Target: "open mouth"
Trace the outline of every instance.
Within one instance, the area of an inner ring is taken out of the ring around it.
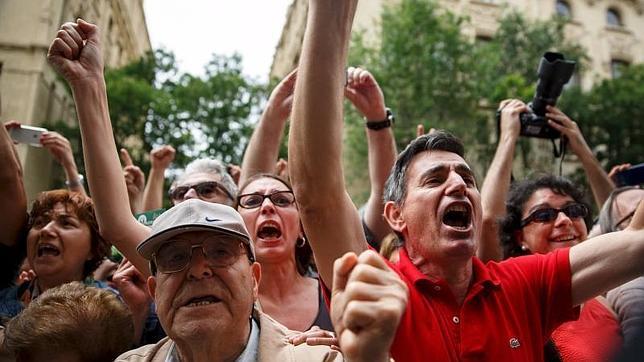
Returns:
[[[39,244],[37,250],[37,255],[38,257],[47,256],[56,256],[60,255],[60,250],[56,247],[54,245],[43,243],[44,244]]]
[[[456,203],[447,207],[443,215],[442,221],[444,224],[457,229],[465,230],[470,226],[471,222],[471,210],[470,206],[464,203]]]
[[[208,305],[218,303],[222,300],[214,296],[210,295],[209,296],[205,296],[195,297],[188,300],[188,302],[184,305],[187,307],[195,307]]]
[[[555,243],[563,243],[572,242],[576,240],[577,240],[577,236],[573,235],[565,235],[550,239],[549,241]]]
[[[261,239],[277,239],[281,237],[282,236],[282,232],[280,228],[277,224],[271,223],[268,223],[261,225],[257,233],[257,237]]]

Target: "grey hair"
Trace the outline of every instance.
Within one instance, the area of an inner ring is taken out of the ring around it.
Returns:
[[[235,198],[238,191],[237,186],[221,161],[210,158],[202,158],[190,162],[186,167],[184,173],[179,177],[180,182],[195,173],[205,173],[220,176],[222,184],[229,193]]]
[[[425,151],[439,150],[454,153],[464,158],[464,147],[460,139],[445,131],[440,130],[433,133],[420,136],[411,142],[399,155],[389,176],[385,185],[384,202],[392,201],[398,206],[402,205],[406,195],[406,175],[407,169],[413,158],[418,154]]]
[[[615,226],[615,223],[619,220],[615,220],[613,210],[616,199],[618,195],[626,191],[635,190],[643,190],[637,186],[627,186],[614,189],[603,205],[599,213],[597,222],[600,228],[600,233],[603,234],[616,231]]]

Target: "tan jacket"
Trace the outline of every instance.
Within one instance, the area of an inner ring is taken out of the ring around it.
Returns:
[[[258,353],[258,362],[270,362],[274,361],[285,362],[309,361],[314,362],[321,361],[325,362],[338,361],[343,361],[342,355],[338,352],[326,346],[310,346],[303,344],[295,346],[286,341],[286,336],[290,335],[294,333],[265,314],[255,311],[259,314],[258,322],[259,320],[260,331]],[[115,362],[164,362],[173,342],[167,337],[153,345],[148,345],[127,352],[118,357]]]

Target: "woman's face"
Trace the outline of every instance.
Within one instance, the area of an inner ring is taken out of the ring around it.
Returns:
[[[294,202],[289,203],[288,200],[294,200],[288,188],[280,181],[266,177],[253,181],[240,191],[241,200],[240,204],[244,204],[244,195],[254,194],[259,195],[269,195],[277,192],[273,197],[281,206],[275,205],[273,201],[267,197],[260,201],[259,206],[252,208],[245,208],[239,205],[238,210],[243,218],[248,229],[255,242],[256,259],[261,263],[272,262],[281,262],[287,258],[294,258],[294,254],[297,240],[301,235],[299,214]]]
[[[575,245],[580,242],[586,239],[587,233],[585,222],[583,217],[571,217],[560,211],[556,213],[556,217],[554,220],[545,222],[533,221],[524,226],[518,233],[517,238],[521,246],[526,248],[533,253],[547,253],[556,249]],[[547,188],[536,190],[524,205],[522,213],[522,220],[524,220],[534,213],[548,208],[561,209],[565,207],[576,203],[574,199],[567,195],[560,195]]]
[[[615,230],[622,230],[629,225],[635,210],[640,202],[644,199],[644,189],[633,189],[622,192],[616,196],[614,202],[612,210],[614,225],[613,224]]]
[[[88,224],[78,218],[73,209],[61,203],[56,203],[52,209],[35,218],[33,225],[27,235],[27,257],[31,266],[39,279],[50,287],[72,281],[79,281],[83,279],[83,268],[86,261],[92,258],[91,249],[91,233]]]

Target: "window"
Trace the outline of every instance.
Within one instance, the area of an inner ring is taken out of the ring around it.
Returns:
[[[570,6],[567,1],[559,0],[557,1],[556,2],[556,14],[561,17],[569,19],[573,18],[572,17],[572,11]]]
[[[613,59],[611,62],[611,75],[613,79],[620,78],[623,73],[625,69],[629,66],[629,62],[623,60]]]
[[[619,27],[623,26],[620,14],[617,10],[613,8],[609,8],[606,13],[606,21],[608,26]]]

